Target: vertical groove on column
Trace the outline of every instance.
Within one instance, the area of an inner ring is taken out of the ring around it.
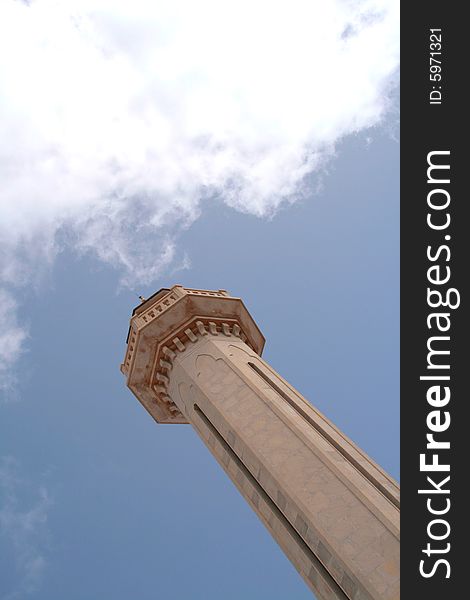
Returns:
[[[278,520],[283,525],[290,535],[295,541],[297,545],[309,559],[313,569],[318,572],[334,594],[335,600],[350,600],[350,596],[346,595],[345,593],[319,559],[302,538],[290,522],[271,498],[251,473],[198,405],[194,403],[194,411],[203,422],[222,447],[226,454],[234,463],[255,491],[259,499],[262,499]],[[312,582],[313,580],[307,572],[307,575]]]
[[[253,370],[279,395],[306,421],[338,451],[358,471],[371,483],[396,507],[400,509],[400,503],[398,499],[394,497],[384,485],[379,481],[362,465],[356,460],[331,436],[316,422],[295,402],[267,375],[256,365],[252,362],[248,362],[249,367]]]

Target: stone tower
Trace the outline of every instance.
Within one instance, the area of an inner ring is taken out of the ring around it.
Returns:
[[[311,588],[320,600],[395,600],[399,598],[399,486],[386,473],[260,358],[265,339],[240,299],[230,296],[227,292],[190,289],[177,285],[169,289],[162,289],[135,309],[131,319],[125,358],[121,368],[130,389],[158,423],[190,423]]]

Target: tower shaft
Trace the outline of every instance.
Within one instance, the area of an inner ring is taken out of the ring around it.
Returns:
[[[152,392],[160,403],[168,404],[177,422],[189,422],[267,528],[310,587],[320,600],[395,600],[399,598],[399,489],[394,481],[265,362],[258,355],[260,342],[253,332],[247,336],[248,323],[234,313],[223,315],[223,309],[204,316],[194,307],[196,314],[172,330],[154,353],[147,351],[153,366],[142,373],[132,391],[147,390],[144,405],[152,413]],[[136,331],[133,342],[144,350],[145,335]],[[145,344],[153,343],[150,335]]]

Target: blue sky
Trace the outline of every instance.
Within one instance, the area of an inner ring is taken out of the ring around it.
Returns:
[[[157,426],[125,387],[119,367],[124,352],[128,318],[137,296],[126,290],[117,293],[119,274],[94,259],[79,259],[65,251],[57,260],[46,289],[25,299],[21,315],[31,324],[28,351],[21,360],[20,400],[2,405],[0,455],[4,457],[3,471],[18,479],[10,493],[3,480],[3,511],[20,521],[35,511],[30,532],[13,522],[0,536],[1,578],[5,598],[25,582],[32,587],[31,598],[80,600],[96,598],[220,598],[224,589],[224,598],[310,598],[307,588],[189,426]],[[144,295],[164,285],[180,282],[191,287],[226,288],[244,298],[267,338],[265,359],[394,476],[398,476],[399,365],[398,360],[398,144],[389,137],[376,131],[370,144],[360,135],[343,143],[319,194],[282,212],[269,222],[222,207],[212,207],[179,241],[191,257],[192,266],[141,288]]]
[[[0,7],[0,482],[0,599],[88,600],[101,599],[308,599],[311,593],[189,426],[157,426],[126,388],[119,367],[123,357],[129,317],[138,297],[176,283],[199,288],[223,288],[243,298],[267,339],[264,358],[391,474],[398,478],[399,416],[399,146],[396,140],[398,43],[396,5],[386,0],[295,2],[273,10],[270,3],[242,3],[227,14],[208,0],[195,12],[192,3],[159,3],[151,10],[146,3],[35,0],[29,4],[11,0]]]

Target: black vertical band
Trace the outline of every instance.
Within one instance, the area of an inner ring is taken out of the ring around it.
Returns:
[[[464,133],[468,120],[464,106],[468,69],[464,63],[469,55],[465,21],[460,4],[431,0],[423,3],[402,3],[401,79],[402,83],[401,118],[401,373],[402,513],[401,563],[402,599],[424,598],[428,600],[461,597],[457,590],[464,589],[464,561],[463,546],[467,528],[462,516],[466,503],[466,458],[469,454],[464,413],[468,396],[464,380],[468,367],[464,364],[468,355],[465,315],[468,295],[465,291],[470,253],[467,240],[470,236],[465,215],[470,200],[463,183],[468,171],[464,163],[469,152],[464,148]]]

